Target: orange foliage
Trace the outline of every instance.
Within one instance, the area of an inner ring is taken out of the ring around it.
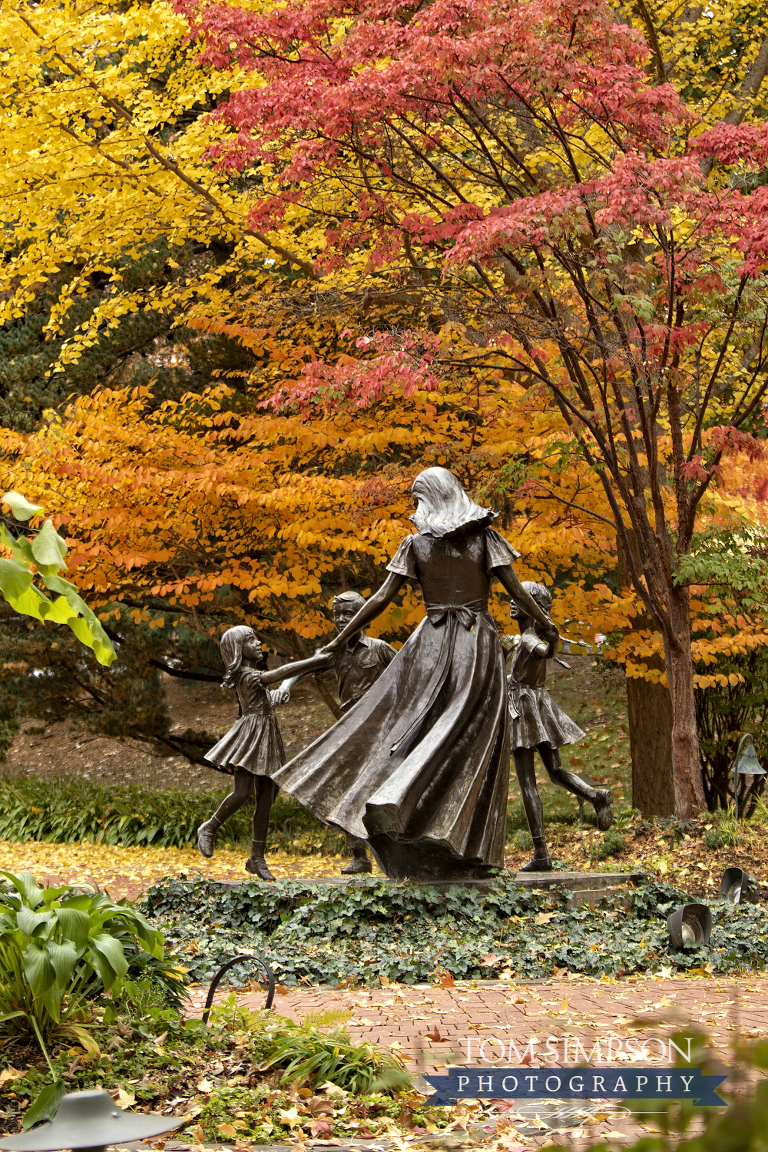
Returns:
[[[522,552],[521,575],[551,582],[551,573],[567,574],[567,584],[555,591],[559,617],[583,620],[583,635],[618,625],[626,606],[592,585],[613,562],[614,543],[610,526],[580,510],[603,511],[601,493],[589,473],[572,465],[558,470],[565,430],[540,397],[504,380],[486,377],[461,384],[446,379],[438,392],[419,390],[406,397],[396,387],[366,407],[339,404],[331,412],[321,406],[304,416],[295,410],[256,409],[244,415],[232,410],[236,398],[227,385],[155,408],[147,392],[104,392],[81,398],[32,437],[3,432],[0,479],[5,486],[23,483],[29,499],[45,493],[46,506],[68,540],[75,579],[94,604],[126,599],[140,612],[164,607],[189,614],[211,632],[235,620],[247,620],[268,635],[316,640],[330,631],[328,600],[342,587],[374,588],[382,578],[383,567],[409,529],[409,482],[421,468],[436,462],[454,468],[466,484],[502,508],[501,528]],[[406,635],[422,615],[418,598],[411,592],[376,623],[378,632]],[[500,599],[493,607],[503,627],[510,618]]]
[[[421,468],[437,463],[453,468],[467,486],[502,512],[499,527],[522,554],[520,576],[554,584],[554,616],[566,636],[592,643],[597,632],[610,636],[609,654],[632,676],[667,682],[665,673],[652,666],[663,653],[661,634],[647,627],[635,591],[619,587],[615,536],[603,490],[593,473],[571,455],[569,430],[541,392],[486,371],[459,379],[443,378],[438,389],[405,390],[395,383],[366,405],[321,396],[303,408],[260,404],[224,383],[209,392],[156,406],[148,390],[104,391],[77,400],[32,436],[3,431],[0,483],[42,501],[67,539],[72,577],[94,606],[125,600],[138,620],[166,610],[213,634],[235,621],[248,621],[283,652],[302,651],[302,641],[317,643],[331,632],[329,602],[340,589],[354,587],[368,593],[382,581],[386,562],[410,527],[409,482]],[[730,682],[713,667],[719,659],[768,643],[768,621],[744,613],[709,588],[693,588],[691,604],[697,687]],[[725,527],[736,515],[757,525],[765,521],[766,467],[736,456],[723,463],[720,484],[702,510],[701,526]],[[313,351],[261,329],[217,323],[199,326],[235,335],[264,356],[260,395],[275,382],[275,361],[296,376]],[[417,592],[409,591],[376,622],[371,632],[402,640],[423,615]],[[497,590],[491,607],[503,631],[510,627],[507,607]]]

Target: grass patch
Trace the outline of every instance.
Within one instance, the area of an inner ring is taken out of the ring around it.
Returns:
[[[49,1049],[53,1070],[69,1092],[105,1086],[119,1088],[121,1105],[140,1112],[163,1111],[186,1119],[181,1126],[190,1141],[216,1143],[241,1137],[265,1143],[303,1135],[333,1138],[385,1134],[395,1123],[400,1131],[434,1131],[449,1123],[447,1109],[427,1107],[423,1096],[414,1091],[399,1059],[371,1044],[353,1041],[339,1021],[311,1019],[298,1023],[273,1013],[253,1013],[237,1006],[233,997],[213,1011],[209,1027],[198,1020],[185,1020],[177,1009],[168,1005],[157,982],[150,979],[129,986],[114,1002],[103,999],[92,1006],[87,1047],[66,1043]],[[0,1042],[10,1078],[4,1085],[0,1132],[17,1132],[45,1090],[51,1073],[40,1061],[40,1048],[1,1033]]]
[[[133,785],[100,786],[77,777],[12,779],[0,776],[0,839],[18,842],[89,843],[129,847],[144,846],[181,848],[196,844],[196,828],[212,814],[221,801],[224,791],[156,790]],[[326,828],[292,798],[279,795],[272,809],[267,851],[283,850],[297,855],[310,854],[332,855],[345,849],[343,836]],[[250,845],[252,808],[249,804],[229,820],[219,836],[219,844]]]

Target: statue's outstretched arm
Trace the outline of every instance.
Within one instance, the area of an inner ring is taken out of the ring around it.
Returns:
[[[261,683],[265,686],[284,679],[287,673],[291,676],[293,682],[306,674],[330,668],[332,663],[324,653],[320,652],[303,660],[284,665],[279,668],[259,673]]]
[[[405,582],[406,577],[396,573],[390,573],[382,586],[372,595],[368,598],[355,616],[345,627],[322,651],[326,653],[334,652],[341,648],[351,636],[364,629],[374,619],[393,601]]]

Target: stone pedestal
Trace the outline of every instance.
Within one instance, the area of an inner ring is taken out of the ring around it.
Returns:
[[[541,873],[527,872],[517,872],[516,882],[526,888],[540,890],[556,889],[567,890],[571,893],[566,903],[567,907],[576,907],[586,904],[595,904],[606,898],[620,902],[629,907],[632,888],[644,879],[643,874],[623,873],[602,873],[549,871]]]
[[[517,872],[515,882],[524,888],[539,890],[557,889],[572,892],[566,902],[567,907],[577,907],[587,903],[595,904],[607,897],[629,909],[631,902],[631,889],[644,879],[643,874],[623,873],[585,873],[552,871],[543,873]],[[436,882],[395,881],[382,876],[366,876],[359,877],[332,877],[307,879],[306,883],[315,886],[328,886],[345,887],[360,881],[375,881],[394,888],[405,886],[436,889],[439,893],[458,887],[472,889],[480,893],[488,892],[494,885],[495,879]],[[222,887],[233,889],[241,887],[241,882],[219,882]]]

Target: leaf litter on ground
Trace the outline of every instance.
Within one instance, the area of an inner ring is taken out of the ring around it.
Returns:
[[[209,860],[194,849],[107,846],[88,844],[58,844],[33,841],[25,844],[0,840],[0,858],[4,869],[15,874],[25,871],[31,872],[39,884],[72,884],[94,886],[108,890],[112,897],[135,899],[154,883],[162,879],[184,876],[227,882],[245,882],[253,879],[244,867],[247,851],[222,848]],[[338,876],[346,861],[344,857],[312,856],[294,856],[278,852],[269,855],[270,868],[277,879],[324,879]]]

